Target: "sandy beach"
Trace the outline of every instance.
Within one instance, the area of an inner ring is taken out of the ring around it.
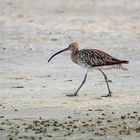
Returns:
[[[17,140],[21,139],[36,140],[140,140],[140,0],[87,0],[67,1],[69,0],[27,0],[0,0],[0,140]],[[100,96],[107,94],[107,88],[103,75],[98,71],[91,71],[88,75],[86,83],[83,88],[79,91],[79,96],[75,97],[67,97],[66,94],[74,92],[83,80],[85,72],[85,69],[73,63],[70,58],[70,52],[66,52],[57,56],[49,63],[46,61],[56,52],[67,47],[72,42],[78,42],[81,49],[86,48],[100,49],[118,58],[131,61],[127,66],[128,71],[124,71],[117,69],[104,71],[110,80],[110,87],[113,93],[111,98],[104,98]]]

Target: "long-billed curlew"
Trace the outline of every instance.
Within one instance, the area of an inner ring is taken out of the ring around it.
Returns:
[[[74,94],[67,94],[67,96],[77,96],[78,94],[78,92],[84,84],[87,78],[87,73],[88,75],[89,70],[94,69],[101,71],[104,76],[107,86],[108,90],[108,94],[101,97],[106,97],[111,96],[111,92],[112,93],[109,86],[107,77],[103,71],[103,70],[107,69],[118,68],[124,70],[128,70],[121,64],[128,64],[129,61],[124,60],[120,60],[100,50],[92,49],[85,49],[79,50],[79,46],[78,43],[71,43],[68,47],[54,54],[48,61],[49,62],[52,58],[58,54],[63,52],[66,51],[70,50],[71,52],[71,58],[73,62],[87,69],[85,76],[81,84],[78,88]]]

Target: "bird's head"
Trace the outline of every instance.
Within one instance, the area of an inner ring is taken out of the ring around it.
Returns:
[[[75,49],[79,49],[79,47],[78,43],[72,43],[70,44],[69,44],[68,48],[70,49],[68,50],[74,51]]]
[[[73,52],[74,50],[78,50],[79,48],[79,47],[78,43],[70,43],[72,44],[68,44],[70,45],[66,48],[58,52],[51,56],[49,60],[48,61],[49,63],[51,59],[58,54],[64,52],[64,51],[68,51],[69,50]]]

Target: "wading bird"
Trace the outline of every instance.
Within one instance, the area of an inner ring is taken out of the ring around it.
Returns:
[[[88,75],[89,70],[95,69],[101,71],[105,79],[107,86],[108,90],[108,94],[106,95],[101,96],[103,97],[107,97],[111,96],[111,92],[112,93],[110,89],[107,77],[103,71],[104,70],[115,68],[118,68],[124,70],[128,70],[122,65],[124,64],[128,64],[129,61],[123,60],[118,59],[100,50],[94,49],[85,49],[79,50],[79,46],[78,43],[71,43],[68,47],[58,52],[53,55],[52,56],[48,61],[49,63],[51,59],[58,54],[63,52],[66,51],[70,50],[71,52],[71,60],[75,63],[87,69],[86,73],[83,80],[81,84],[75,92],[74,94],[67,94],[67,96],[77,96],[78,94],[78,92],[84,84],[87,78],[87,73]]]

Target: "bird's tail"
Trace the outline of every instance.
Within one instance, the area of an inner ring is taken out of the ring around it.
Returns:
[[[122,70],[127,71],[128,69],[121,64],[117,64],[117,68]],[[128,63],[127,61],[126,64]]]

